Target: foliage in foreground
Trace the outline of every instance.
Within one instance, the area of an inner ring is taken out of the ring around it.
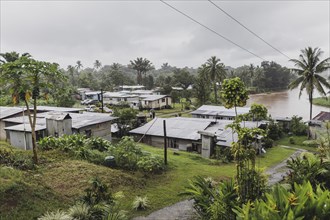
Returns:
[[[279,184],[274,187],[271,192],[265,194],[265,198],[252,202],[250,201],[243,205],[242,208],[238,207],[235,211],[237,215],[237,219],[272,219],[276,220],[287,219],[330,219],[330,190],[324,190],[318,185],[314,191],[310,182],[306,182],[300,185],[295,183],[292,190],[289,190],[285,187]]]
[[[58,149],[75,157],[78,159],[86,160],[93,163],[103,165],[107,165],[105,158],[110,155],[114,157],[115,164],[110,166],[132,171],[138,170],[143,172],[146,174],[154,174],[162,172],[165,168],[162,158],[156,155],[150,154],[152,153],[142,151],[140,147],[129,137],[123,137],[121,141],[116,145],[112,145],[110,142],[99,137],[94,137],[88,138],[84,135],[77,134],[73,135],[64,135],[58,138],[52,137],[46,137],[39,141],[39,145],[42,150],[49,150]]]
[[[46,212],[45,214],[38,218],[38,220],[123,220],[127,219],[126,212],[120,209],[120,205],[117,200],[123,197],[121,192],[117,193],[112,198],[112,194],[109,191],[107,186],[101,182],[98,178],[94,178],[91,182],[91,186],[85,190],[86,194],[81,200],[71,207],[67,211],[59,210],[52,212]]]

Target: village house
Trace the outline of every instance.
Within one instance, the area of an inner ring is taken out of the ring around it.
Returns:
[[[0,106],[0,140],[6,141],[6,132],[4,128],[8,126],[8,124],[4,120],[8,118],[11,118],[19,116],[27,115],[27,111],[25,107],[10,107]],[[40,113],[44,112],[55,111],[73,113],[78,113],[83,110],[79,108],[68,108],[62,107],[44,106],[37,106],[37,112]],[[28,118],[26,118],[25,122],[28,123]],[[32,111],[32,108],[29,110]]]
[[[223,106],[222,106],[202,105],[201,107],[191,113],[193,118],[208,118],[212,119],[229,120],[234,120],[236,116],[235,109],[235,108],[228,109]],[[237,116],[238,115],[249,113],[250,108],[248,107],[236,107],[237,112]]]
[[[214,152],[216,146],[223,147],[230,147],[232,142],[237,141],[237,134],[229,128],[225,127],[233,122],[230,120],[220,120],[197,118],[190,118],[177,117],[173,118],[156,118],[141,127],[131,130],[130,133],[134,136],[136,140],[140,140],[144,143],[157,147],[164,147],[164,120],[166,124],[167,147],[174,148],[186,151],[195,151],[199,153],[204,157],[209,158]],[[266,125],[266,122],[257,122],[245,121],[241,123],[241,127],[247,127],[251,128],[256,127],[262,127]],[[256,139],[256,143],[260,144],[255,146],[260,150],[261,148],[260,141]]]
[[[120,92],[105,92],[103,95],[103,100],[104,104],[115,105],[119,105],[125,103],[129,104],[131,108],[133,108],[138,109],[139,97],[138,95],[134,95],[126,93]]]
[[[6,133],[4,129],[6,126],[4,120],[5,119],[7,118],[20,116],[26,113],[26,109],[23,107],[8,107],[0,106],[0,140],[4,141],[5,139],[6,141]]]
[[[164,95],[139,95],[141,106],[144,109],[157,109],[170,108],[170,107],[172,104],[172,99],[170,96]]]
[[[314,117],[313,118],[312,120],[308,121],[309,125],[309,129],[311,138],[316,139],[321,135],[321,136],[326,134],[327,133],[326,124],[330,122],[330,112],[321,111],[321,112]]]
[[[43,113],[38,113],[36,121],[36,130],[37,140],[46,136],[60,136],[64,134],[70,135],[76,133],[83,134],[89,137],[94,136],[101,137],[108,140],[111,140],[111,122],[117,118],[112,117],[107,114],[85,112],[79,113],[57,112],[45,112]],[[4,119],[5,126],[6,140],[14,146],[23,149],[31,149],[32,145],[31,127],[28,121],[28,116],[21,116],[17,117],[13,117]]]

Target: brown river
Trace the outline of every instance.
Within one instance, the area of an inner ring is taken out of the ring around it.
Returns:
[[[276,117],[291,117],[294,115],[302,116],[304,120],[309,120],[309,104],[308,97],[305,90],[303,92],[299,100],[299,92],[298,88],[293,90],[289,90],[281,92],[266,93],[250,95],[247,104],[249,107],[252,103],[263,104],[268,108],[268,112],[271,116]],[[314,118],[320,111],[330,111],[330,108],[321,106],[313,105],[313,110],[312,114]],[[314,97],[318,97],[321,96],[317,93],[315,93]]]

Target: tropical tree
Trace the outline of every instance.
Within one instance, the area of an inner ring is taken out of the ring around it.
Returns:
[[[253,80],[255,69],[254,65],[252,64],[251,63],[249,67],[250,79],[250,87],[253,87]]]
[[[80,60],[79,59],[76,63],[76,66],[75,66],[78,71],[81,69],[82,69],[83,66]]]
[[[70,76],[70,80],[73,86],[74,85],[76,84],[74,75],[75,71],[75,70],[74,66],[70,65],[68,65],[67,68],[67,70]]]
[[[216,56],[213,56],[209,59],[208,59],[204,66],[204,73],[208,76],[210,80],[213,84],[213,86],[215,102],[217,105],[217,84],[221,84],[221,82],[225,79],[226,75],[226,71],[225,66],[223,63],[220,63],[220,58],[219,60]]]
[[[21,73],[20,71],[16,71],[11,73],[10,78],[13,83],[10,89],[10,91],[12,95],[12,99],[16,101],[15,102],[19,103],[19,99],[16,98],[19,92],[21,84],[21,79],[20,77]],[[29,53],[23,53],[21,56],[19,53],[15,52],[8,52],[6,53],[1,53],[0,56],[1,57],[0,61],[0,65],[4,65],[2,64],[13,62],[17,60],[21,57],[31,57]],[[5,91],[9,81],[7,80],[2,80],[0,84],[2,89],[3,87]]]
[[[310,121],[312,118],[312,108],[314,91],[317,90],[321,95],[327,96],[323,86],[329,89],[330,85],[325,78],[319,74],[326,71],[330,68],[330,57],[320,61],[320,59],[323,52],[319,47],[313,48],[309,47],[302,50],[300,54],[298,59],[292,59],[289,61],[293,62],[296,68],[290,69],[299,76],[299,77],[288,85],[291,90],[298,87],[300,84],[300,88],[299,99],[303,91],[305,88],[308,95],[310,106]]]
[[[229,79],[225,79],[222,85],[221,95],[223,99],[225,108],[230,108],[234,107],[236,116],[237,118],[237,111],[236,107],[238,106],[241,107],[246,105],[246,102],[248,98],[248,96],[244,83],[237,77]]]
[[[153,69],[154,69],[151,62],[148,59],[140,57],[140,58],[138,57],[137,59],[133,61],[131,59],[130,63],[130,67],[135,70],[137,71],[137,84],[141,85],[143,82],[142,76],[144,73],[144,75],[149,71]]]
[[[32,138],[32,142],[33,158],[35,164],[38,164],[37,148],[36,141],[36,134],[35,130],[36,126],[37,102],[37,99],[40,98],[40,93],[43,89],[52,87],[55,84],[52,84],[50,78],[61,78],[62,76],[58,68],[58,64],[38,61],[26,56],[20,56],[16,61],[10,62],[5,63],[0,66],[0,79],[5,81],[10,85],[10,89],[13,99],[14,104],[17,104],[19,100],[23,100],[28,113],[28,117],[31,129]],[[32,97],[32,103],[33,109],[31,115],[30,103]]]
[[[102,66],[101,62],[99,60],[95,60],[94,64],[94,68],[97,70]]]
[[[205,68],[204,68],[203,64],[199,69],[198,67],[198,74],[193,85],[193,89],[194,93],[199,105],[202,105],[208,102],[210,98],[211,90],[211,89],[209,86],[209,81],[205,73],[203,72]]]

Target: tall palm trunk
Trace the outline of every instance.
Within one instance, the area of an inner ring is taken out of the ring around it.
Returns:
[[[219,103],[217,101],[217,86],[215,81],[214,83],[214,90],[215,104]]]
[[[310,120],[312,120],[312,109],[313,99],[313,95],[311,91],[309,95],[310,109]]]

